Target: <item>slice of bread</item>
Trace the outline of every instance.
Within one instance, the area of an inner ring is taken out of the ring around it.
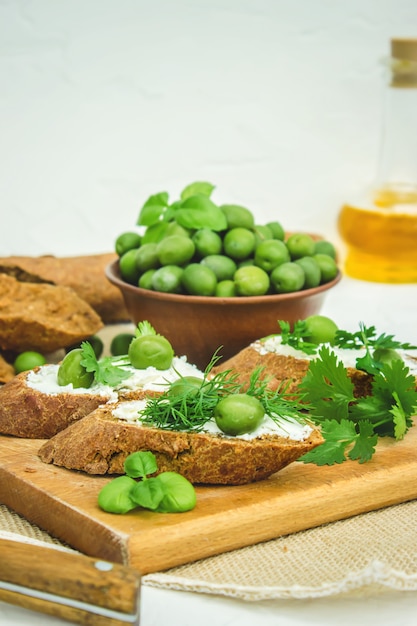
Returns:
[[[0,388],[0,434],[9,435],[24,438],[45,439],[51,437],[75,421],[83,417],[110,399],[109,395],[89,393],[44,393],[28,384],[29,372],[22,372]],[[40,367],[34,370],[39,371]]]
[[[71,288],[79,297],[93,308],[105,324],[111,324],[119,322],[130,321],[120,290],[110,283],[105,276],[105,267],[117,258],[117,254],[113,252],[69,257],[58,257],[47,255],[36,257],[20,256],[0,257],[0,272],[15,277],[21,281],[36,283],[43,282],[58,286]]]
[[[298,391],[299,385],[309,369],[310,359],[299,350],[297,355],[290,354],[285,351],[281,352],[264,349],[262,342],[258,341],[248,346],[232,357],[216,366],[212,370],[212,375],[228,370],[236,374],[236,380],[246,388],[249,384],[250,378],[254,370],[258,368],[263,368],[260,378],[268,380],[268,387],[275,390],[279,388],[284,384],[288,384],[287,393],[294,394]],[[355,398],[371,394],[373,378],[370,374],[347,365],[347,372],[354,386],[354,392]]]
[[[46,283],[20,282],[15,277],[0,273],[0,350],[5,351],[10,351],[18,353],[28,350],[34,350],[46,354],[77,343],[94,334],[104,327],[100,317],[88,303],[79,297],[75,291],[68,287],[53,285]]]
[[[102,404],[114,403],[120,400],[132,400],[144,398],[144,388],[148,397],[160,392],[165,381],[178,378],[179,373],[204,376],[194,366],[175,356],[170,370],[157,371],[153,368],[139,370],[130,367],[131,376],[114,388],[96,383],[90,388],[71,389],[67,387],[59,387],[57,380],[58,364],[47,364],[19,374],[0,388],[0,434],[10,435],[23,438],[48,439],[64,429],[69,425],[85,416]]]
[[[324,441],[316,428],[307,428],[303,439],[299,440],[277,435],[266,435],[250,439],[200,432],[173,431],[147,427],[115,417],[115,406],[106,405],[99,408],[42,444],[37,454],[43,462],[92,474],[124,474],[124,460],[131,453],[142,450],[150,451],[155,454],[159,471],[177,471],[195,484],[209,484],[238,485],[262,480],[275,473]]]

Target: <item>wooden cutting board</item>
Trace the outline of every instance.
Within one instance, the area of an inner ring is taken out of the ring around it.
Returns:
[[[97,505],[97,495],[102,486],[109,481],[109,477],[96,477],[42,463],[35,454],[43,442],[39,440],[24,440],[0,436],[0,501],[64,542],[90,556],[129,565],[143,574],[162,570],[355,515],[417,498],[417,428],[413,427],[402,442],[383,441],[372,460],[365,464],[349,461],[340,465],[320,467],[296,462],[264,481],[238,487],[197,487],[197,507],[192,511],[180,514],[162,514],[139,510],[121,516],[102,512]]]

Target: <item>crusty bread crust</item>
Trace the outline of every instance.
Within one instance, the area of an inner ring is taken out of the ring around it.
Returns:
[[[44,443],[37,453],[43,462],[92,474],[124,474],[124,460],[132,452],[144,450],[155,453],[159,471],[177,471],[195,484],[211,484],[238,485],[262,480],[273,474],[323,442],[321,434],[316,429],[305,441],[296,441],[277,436],[270,436],[249,440],[199,433],[171,431],[137,425],[113,418],[111,406],[102,406]]]
[[[28,372],[22,372],[0,388],[0,434],[10,435],[22,438],[45,439],[53,436],[74,422],[82,418],[102,404],[110,399],[104,395],[67,393],[53,394],[47,394],[39,391],[29,386],[26,381]]]
[[[211,369],[213,375],[230,369],[237,377],[237,381],[245,387],[249,385],[250,378],[255,368],[264,368],[260,378],[268,380],[268,387],[274,390],[279,388],[284,383],[288,384],[287,394],[296,394],[302,380],[308,371],[310,361],[306,359],[301,359],[291,356],[269,352],[261,355],[254,347],[248,346],[234,356]],[[363,371],[352,368],[347,368],[347,372],[354,386],[354,397],[361,397],[372,394],[372,376]]]
[[[43,283],[21,282],[10,276],[0,273],[0,349],[12,351],[18,353],[27,350],[36,350],[44,354],[56,351],[64,347],[73,345],[99,331],[103,326],[102,320],[91,306],[77,295],[71,288]]]
[[[150,391],[144,392],[142,388],[134,389],[124,389],[113,392],[112,396],[104,393],[85,392],[81,393],[63,391],[59,393],[45,393],[30,386],[26,380],[31,371],[26,371],[15,376],[5,384],[0,387],[0,434],[33,439],[48,439],[78,420],[84,417],[101,405],[118,400],[122,401],[137,400],[156,395],[160,392]],[[33,372],[38,372],[43,366],[35,367]]]
[[[105,324],[130,321],[120,290],[108,281],[105,275],[105,269],[109,263],[117,259],[117,253],[108,253],[69,257],[58,257],[47,255],[37,257],[19,256],[13,256],[0,258],[0,272],[13,276],[22,281],[35,282],[48,282],[55,285],[69,287],[75,291],[79,297],[89,304],[97,313]]]
[[[0,353],[0,383],[4,383],[8,382],[13,379],[16,373],[13,366],[5,360],[3,356]]]

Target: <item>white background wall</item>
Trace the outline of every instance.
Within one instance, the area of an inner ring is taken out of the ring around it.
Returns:
[[[243,203],[255,212],[258,223],[278,219],[289,229],[313,230],[336,238],[336,218],[342,201],[369,183],[374,175],[380,132],[383,76],[381,60],[388,55],[390,36],[417,36],[417,2],[411,0],[0,0],[0,175],[1,225],[0,254],[85,254],[112,250],[117,234],[134,226],[140,206],[151,193],[166,190],[174,200],[182,188],[193,180],[207,180],[216,185],[214,201]]]

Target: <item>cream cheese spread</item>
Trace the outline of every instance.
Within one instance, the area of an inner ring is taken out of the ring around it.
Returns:
[[[139,389],[157,391],[164,391],[168,384],[183,376],[190,375],[203,378],[204,374],[193,365],[187,362],[186,357],[174,357],[170,368],[166,370],[158,370],[152,366],[142,370],[127,366],[122,367],[132,374],[115,387],[95,383],[89,388],[74,388],[72,384],[64,386],[59,385],[57,379],[59,364],[49,364],[41,366],[37,371],[31,370],[26,377],[26,385],[42,393],[53,395],[62,393],[102,395],[104,397],[109,397],[111,401],[116,401],[118,397],[118,392]],[[117,365],[117,361],[113,363]]]
[[[313,360],[319,357],[318,351],[314,354],[307,354],[301,350],[296,349],[286,344],[282,344],[282,339],[280,335],[277,335],[269,337],[263,341],[258,340],[251,344],[252,348],[262,355],[273,353],[285,356],[291,356],[298,359],[307,360]],[[325,346],[335,354],[339,361],[341,361],[345,367],[356,368],[356,360],[366,355],[366,348],[352,349],[343,349],[328,344],[320,344]],[[410,371],[410,374],[417,376],[417,350],[415,356],[411,355],[407,351],[398,349],[397,351]]]
[[[270,435],[283,437],[297,441],[302,441],[308,438],[314,429],[307,424],[302,424],[292,418],[279,418],[273,419],[269,416],[265,415],[259,427],[251,433],[247,433],[236,437],[227,435],[219,429],[214,419],[210,419],[199,432],[214,435],[220,435],[226,438],[235,439],[252,440],[266,435]],[[113,416],[118,419],[133,423],[139,427],[142,426],[140,415],[146,405],[147,400],[135,400],[120,403],[112,412]]]

